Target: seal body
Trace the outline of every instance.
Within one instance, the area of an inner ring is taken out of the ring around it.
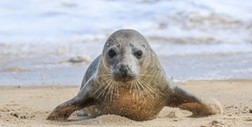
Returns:
[[[156,60],[156,54],[152,50],[148,44],[144,37],[137,35],[140,33],[135,33],[135,31],[127,30],[129,32],[125,34],[125,31],[119,31],[112,35],[108,40],[104,47],[103,54],[96,59],[90,66],[83,81],[83,88],[88,79],[93,75],[95,78],[94,88],[91,95],[92,98],[95,98],[97,104],[92,111],[86,110],[87,113],[96,116],[106,114],[114,114],[124,116],[136,120],[147,120],[155,118],[156,116],[166,104],[167,97],[167,93],[162,92],[170,92],[169,89],[165,90],[162,90],[163,85],[166,81],[165,73],[158,62],[151,62]],[[120,76],[120,70],[116,81],[113,77],[113,69],[117,73],[116,71],[120,69],[124,65],[132,67],[128,70],[135,74],[134,80],[124,81],[128,79]],[[118,57],[114,60],[106,56],[111,49],[118,50]],[[145,53],[143,57],[142,55],[142,60],[135,58],[134,53],[140,50]]]
[[[109,100],[100,100],[98,103],[97,109],[101,112],[100,113],[99,115],[104,114],[114,114],[124,116],[131,119],[138,120],[147,120],[155,118],[156,116],[166,104],[164,103],[165,98],[161,95],[158,95],[154,97],[147,97],[141,94],[146,94],[144,93],[136,91],[132,91],[132,93],[126,88],[119,88],[118,93],[112,94],[113,99]],[[140,94],[139,96],[134,94]],[[159,92],[158,90],[155,92]]]
[[[110,36],[106,42],[101,55],[94,60],[88,68],[85,75],[79,92],[75,97],[56,107],[48,117],[49,120],[65,120],[76,110],[84,109],[87,114],[91,114],[93,116],[97,116],[107,114],[114,114],[124,116],[131,119],[140,121],[154,119],[164,106],[178,107],[192,112],[194,116],[205,116],[215,114],[220,110],[216,110],[204,103],[198,98],[180,88],[171,81],[166,75],[155,53],[150,46],[145,38],[138,32],[134,30],[130,30],[126,29],[117,31]]]

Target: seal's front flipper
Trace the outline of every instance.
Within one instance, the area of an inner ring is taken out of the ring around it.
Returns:
[[[61,104],[54,109],[50,114],[47,119],[48,120],[64,120],[68,118],[74,111],[82,109],[87,106],[92,105],[93,101],[92,99],[82,99],[77,96],[75,96],[75,97],[67,101],[62,104]]]
[[[78,95],[67,101],[61,104],[54,109],[47,118],[47,120],[66,120],[74,111],[82,109],[85,107],[89,106],[94,104],[94,99],[90,98],[89,95],[89,86],[92,82],[89,81],[86,85],[84,85],[88,87],[83,87],[79,92]]]
[[[194,117],[205,116],[217,114],[220,114],[222,111],[221,105],[217,103],[216,103],[212,105],[208,105],[202,102],[200,99],[186,91],[182,89],[177,86],[174,86],[173,91],[173,92],[170,96],[168,100],[168,106],[174,107],[178,107],[184,110],[187,110],[192,112]]]

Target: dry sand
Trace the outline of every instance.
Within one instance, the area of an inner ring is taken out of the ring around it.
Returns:
[[[123,117],[112,115],[106,115],[91,119],[71,120],[64,122],[54,122],[45,120],[49,113],[55,106],[72,97],[78,92],[79,87],[57,87],[53,86],[47,87],[18,87],[14,88],[6,87],[0,87],[0,126],[44,126],[74,126],[163,126],[165,127],[170,126],[191,127],[189,126],[198,127],[206,127],[211,126],[215,127],[230,126],[245,126],[252,127],[252,81],[243,81],[245,80],[233,81],[191,81],[184,83],[180,83],[179,85],[189,91],[203,98],[215,98],[221,102],[225,111],[222,115],[218,115],[201,118],[194,118],[190,117],[190,112],[185,111],[175,108],[164,108],[156,119],[148,121],[138,122]]]

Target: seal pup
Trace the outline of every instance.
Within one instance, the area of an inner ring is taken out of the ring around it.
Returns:
[[[221,108],[217,106],[212,106],[208,105],[195,96],[175,85],[170,78],[167,77],[164,70],[160,64],[157,56],[146,40],[145,37],[135,30],[123,29],[115,32],[107,39],[102,54],[95,59],[88,68],[85,75],[80,89],[77,95],[71,99],[56,107],[50,114],[47,119],[50,120],[66,120],[74,111],[84,109],[89,114],[96,116],[107,114],[113,114],[123,116],[134,120],[141,121],[154,119],[164,106],[177,107],[182,108],[180,109],[191,111],[194,116],[205,116],[217,114],[221,112]]]

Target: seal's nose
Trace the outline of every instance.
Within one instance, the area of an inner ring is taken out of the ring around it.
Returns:
[[[126,64],[121,64],[116,67],[118,67],[117,69],[113,74],[113,78],[117,81],[121,81],[126,82],[134,79],[135,77],[134,73],[132,72],[130,66],[129,66]]]
[[[127,77],[129,68],[128,65],[121,65],[121,67],[119,69],[121,73],[122,77]]]

